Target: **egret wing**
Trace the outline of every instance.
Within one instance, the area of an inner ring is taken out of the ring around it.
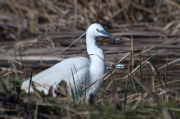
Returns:
[[[48,90],[50,86],[54,86],[52,87],[56,88],[58,83],[62,80],[64,80],[68,83],[67,84],[71,83],[71,85],[74,84],[74,80],[77,84],[84,82],[83,80],[86,78],[84,78],[85,74],[87,76],[89,73],[90,60],[87,58],[83,57],[80,57],[76,58],[69,58],[65,60],[61,61],[63,62],[58,63],[51,67],[39,73],[32,77],[32,80],[36,86],[37,89],[41,91],[42,90],[44,90],[45,93],[48,93]],[[23,82],[22,87],[23,90],[24,88],[27,92],[28,91],[29,85],[29,80],[30,78],[27,79],[27,80]],[[30,91],[33,91],[32,87],[31,89],[30,87]]]

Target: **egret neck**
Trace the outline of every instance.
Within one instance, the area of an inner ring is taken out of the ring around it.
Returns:
[[[90,75],[91,79],[88,83],[88,85],[92,84],[94,82],[102,76],[105,72],[105,58],[103,50],[97,46],[96,42],[96,38],[95,36],[90,33],[92,32],[87,32],[86,37],[87,52],[90,58],[91,63],[90,64]],[[103,78],[98,81],[98,82],[93,85],[88,89],[86,90],[88,91],[87,94],[87,98],[89,98],[90,94],[93,94],[93,97],[97,92],[101,86],[103,82],[104,79]],[[98,86],[99,88],[97,88]]]

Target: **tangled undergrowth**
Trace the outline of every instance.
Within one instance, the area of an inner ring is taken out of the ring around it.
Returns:
[[[152,93],[151,90],[149,93],[135,93],[127,96],[127,97],[120,99],[117,93],[114,93],[110,100],[105,96],[100,96],[103,98],[96,100],[96,104],[90,105],[87,104],[81,99],[75,102],[69,97],[65,81],[61,82],[55,92],[57,93],[57,97],[53,97],[52,87],[49,92],[46,96],[43,92],[40,92],[33,87],[35,91],[32,93],[27,93],[20,88],[21,82],[17,75],[15,74],[15,81],[11,82],[5,77],[1,77],[1,82],[0,105],[0,118],[32,118],[36,119],[53,118],[80,118],[85,119],[85,118],[89,119],[100,118],[104,119],[115,118],[113,119],[120,118],[125,119],[132,118],[137,119],[168,118],[169,115],[172,118],[179,118],[180,114],[180,107],[179,92],[171,91],[167,89],[161,90],[157,90]],[[142,83],[142,86],[146,92],[148,92],[148,86],[144,87]],[[137,81],[136,77],[133,78]]]
[[[39,119],[50,118],[57,119],[61,118],[102,119],[116,118],[129,119],[155,119],[159,118],[172,119],[179,119],[180,114],[179,67],[179,45],[180,39],[179,32],[180,10],[179,0],[110,0],[112,1],[102,0],[93,1],[91,0],[74,0],[75,2],[68,0],[43,0],[35,1],[21,0],[17,1],[13,0],[1,0],[0,3],[0,56],[0,118],[18,118]],[[26,93],[20,88],[22,79],[27,78],[31,68],[36,66],[34,69],[41,66],[44,68],[51,66],[56,62],[61,61],[66,58],[78,55],[83,56],[80,53],[84,52],[85,48],[83,44],[77,44],[73,46],[72,50],[66,51],[59,59],[48,55],[65,48],[76,38],[87,28],[92,22],[99,22],[118,36],[121,36],[123,40],[121,45],[117,44],[115,48],[115,42],[110,43],[104,39],[101,43],[105,52],[108,61],[114,64],[120,64],[124,59],[125,71],[113,68],[111,69],[107,68],[110,76],[105,77],[105,84],[102,90],[98,94],[95,100],[95,104],[91,105],[86,104],[83,99],[75,102],[70,98],[64,85],[60,85],[56,93],[59,93],[57,97],[52,96],[52,89],[47,96],[41,92],[37,91],[33,93]],[[114,91],[110,92],[109,89],[112,85]],[[113,45],[114,51],[109,47]],[[137,42],[132,43],[133,40]]]

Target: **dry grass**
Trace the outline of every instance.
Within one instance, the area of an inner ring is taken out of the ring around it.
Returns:
[[[179,66],[180,48],[179,44],[180,40],[180,33],[179,29],[180,25],[180,1],[176,0],[113,0],[109,1],[101,0],[94,1],[82,0],[63,0],[59,1],[55,0],[43,0],[35,1],[21,0],[17,1],[11,0],[0,0],[0,59],[0,85],[1,89],[0,98],[0,118],[67,118],[138,118],[163,118],[167,119],[174,118],[179,118],[180,104],[179,92],[180,86],[180,74]],[[58,97],[54,99],[51,95],[51,90],[48,96],[38,92],[31,94],[26,94],[19,88],[22,79],[29,77],[32,69],[36,73],[60,61],[69,57],[74,57],[86,55],[86,47],[84,37],[80,42],[75,44],[66,51],[57,56],[51,56],[51,54],[62,50],[83,33],[92,22],[99,22],[111,33],[122,38],[123,42],[116,42],[106,39],[98,38],[98,45],[105,51],[107,65],[112,64],[112,68],[107,68],[107,73],[105,76],[105,83],[97,96],[95,101],[95,105],[92,106],[84,104],[80,101],[75,103],[70,100],[65,90],[59,90],[63,93]],[[114,67],[120,63],[125,65],[125,69],[118,69]]]

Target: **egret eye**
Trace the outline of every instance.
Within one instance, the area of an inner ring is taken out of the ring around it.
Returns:
[[[97,27],[96,31],[100,32],[100,31]]]

